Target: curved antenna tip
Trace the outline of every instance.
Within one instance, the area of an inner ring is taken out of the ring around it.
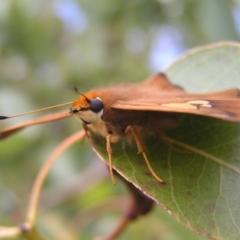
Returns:
[[[76,86],[72,85],[71,87],[76,93],[80,93],[79,92]]]
[[[4,120],[10,118],[7,116],[0,116],[0,120]]]
[[[76,86],[72,85],[72,89],[77,93],[81,95],[89,102],[91,101],[85,96],[85,95],[80,92],[79,91]]]

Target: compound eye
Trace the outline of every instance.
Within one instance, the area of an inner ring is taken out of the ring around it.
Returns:
[[[99,98],[93,98],[90,102],[90,108],[93,112],[98,113],[102,111],[103,109],[103,103],[101,99]]]

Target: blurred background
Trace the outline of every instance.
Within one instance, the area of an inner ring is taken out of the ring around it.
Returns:
[[[123,82],[140,82],[152,74],[162,70],[182,53],[192,47],[225,40],[240,41],[240,0],[203,0],[199,1],[181,0],[151,0],[119,1],[103,0],[99,1],[83,0],[1,0],[0,15],[0,115],[10,115],[74,100],[78,96],[71,89],[72,85],[78,86],[79,91],[84,92],[96,87]],[[42,194],[39,217],[39,228],[53,239],[63,240],[78,239],[90,239],[110,233],[115,227],[128,200],[127,191],[121,181],[117,181],[117,186],[112,185],[107,169],[90,148],[88,141],[76,144],[61,156],[49,175]],[[39,169],[56,146],[68,136],[82,128],[73,118],[60,121],[27,129],[0,143],[0,225],[16,225],[24,220],[31,187]],[[156,206],[150,214],[131,224],[119,239],[158,239],[169,240],[206,239],[184,228],[164,210]],[[0,129],[45,114],[41,113],[0,122]]]

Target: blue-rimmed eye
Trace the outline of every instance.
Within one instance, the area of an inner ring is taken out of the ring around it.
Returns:
[[[90,102],[90,108],[93,112],[98,113],[102,111],[103,109],[103,103],[101,99],[99,98],[93,98]]]

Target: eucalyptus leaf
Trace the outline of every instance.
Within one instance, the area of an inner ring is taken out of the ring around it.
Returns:
[[[137,154],[136,144],[128,144],[124,139],[112,145],[113,153],[113,166],[125,179],[131,182],[164,208],[186,227],[202,235],[216,239],[223,239],[227,240],[240,239],[240,210],[239,206],[240,198],[240,123],[234,123],[216,119],[186,114],[182,114],[179,126],[175,129],[164,133],[164,142],[158,136],[145,136],[144,141],[147,148],[147,155],[154,170],[166,183],[161,184],[152,176],[147,167],[141,154]],[[174,83],[189,88],[201,91],[218,89],[218,85],[225,88],[240,87],[240,45],[235,43],[221,43],[200,48],[189,52],[167,68],[165,72]],[[93,135],[92,142],[95,149],[102,159],[108,159],[106,152],[106,140],[100,137]],[[185,153],[181,152],[184,148]]]
[[[192,49],[188,51],[177,59],[175,62],[165,69],[164,73],[165,72],[173,84],[177,84],[181,86],[188,92],[199,92],[204,93],[214,91],[218,91],[225,90],[229,88],[240,88],[240,44],[236,42],[221,42],[218,43]]]

